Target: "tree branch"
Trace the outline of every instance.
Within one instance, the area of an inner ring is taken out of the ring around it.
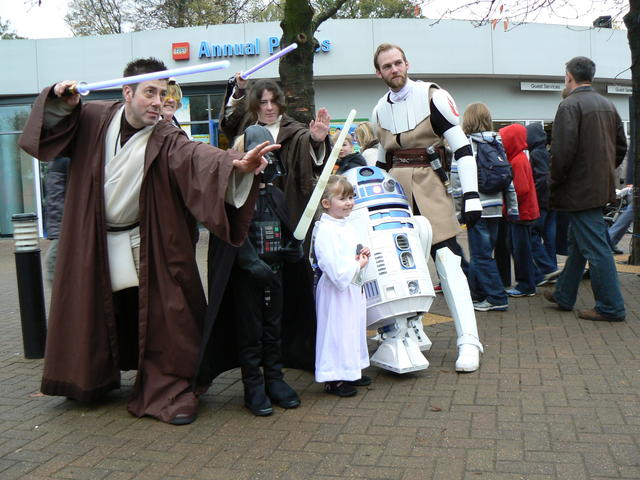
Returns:
[[[321,23],[335,15],[337,12],[348,0],[336,0],[332,6],[325,10],[315,15],[312,21],[312,31],[315,32]]]

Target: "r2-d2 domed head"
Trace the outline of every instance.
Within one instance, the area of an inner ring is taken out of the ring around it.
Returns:
[[[409,209],[409,204],[401,184],[385,171],[375,166],[364,166],[350,169],[343,174],[355,188],[355,208],[380,208],[384,205]]]

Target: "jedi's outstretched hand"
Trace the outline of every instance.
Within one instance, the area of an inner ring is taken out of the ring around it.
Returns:
[[[253,171],[256,175],[262,172],[267,167],[267,160],[263,157],[268,153],[274,151],[282,147],[280,144],[272,144],[268,141],[265,141],[247,152],[245,154],[241,159],[232,161],[235,168],[244,173],[248,173]]]
[[[315,120],[311,120],[309,127],[312,139],[316,142],[320,143],[324,141],[329,132],[330,128],[330,117],[326,108],[321,108],[317,111]]]

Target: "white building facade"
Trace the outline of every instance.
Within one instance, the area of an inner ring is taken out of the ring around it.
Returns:
[[[479,101],[488,104],[497,127],[509,123],[538,121],[547,124],[553,120],[563,86],[565,62],[577,55],[593,58],[597,67],[594,88],[614,102],[628,129],[631,83],[631,60],[626,31],[538,24],[521,25],[509,31],[489,26],[476,27],[468,21],[435,21],[419,19],[356,20],[330,20],[323,23],[316,34],[319,45],[314,64],[316,107],[326,107],[335,123],[344,119],[352,108],[357,109],[357,120],[367,120],[377,99],[387,90],[383,82],[375,77],[372,56],[378,44],[387,42],[401,46],[408,57],[410,78],[434,81],[453,94],[461,114],[469,103]],[[125,64],[136,58],[153,56],[164,61],[168,69],[219,60],[230,60],[230,69],[177,78],[185,96],[184,106],[177,116],[194,138],[218,144],[217,122],[226,81],[234,72],[246,70],[279,49],[281,30],[277,22],[146,31],[117,35],[36,40],[1,40],[0,51],[5,67],[0,82],[0,182],[0,236],[11,235],[11,214],[37,210],[40,170],[31,158],[17,148],[17,140],[36,94],[47,86],[64,79],[92,82],[120,77]],[[278,78],[278,67],[276,62],[253,74],[252,78]],[[120,98],[120,89],[95,91],[88,98]]]

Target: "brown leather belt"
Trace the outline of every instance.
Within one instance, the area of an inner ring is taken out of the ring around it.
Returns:
[[[422,148],[416,148],[412,149],[398,149],[391,152],[393,168],[412,167],[410,168],[421,167],[429,167],[431,166],[427,159],[426,149]]]

